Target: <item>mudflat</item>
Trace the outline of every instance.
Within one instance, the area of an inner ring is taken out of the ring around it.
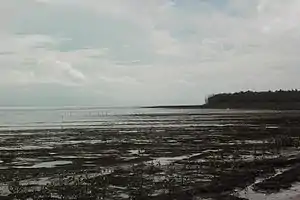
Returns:
[[[300,113],[296,111],[233,111],[219,110],[206,112],[202,110],[192,112],[183,110],[179,112],[165,113],[143,113],[119,116],[117,121],[99,126],[85,124],[84,128],[79,126],[73,127],[63,126],[59,128],[20,129],[16,130],[4,129],[0,132],[0,194],[3,199],[25,198],[46,199],[128,199],[258,199],[262,197],[266,199],[286,199],[282,193],[293,195],[287,198],[296,199],[300,197],[295,189],[300,179]]]

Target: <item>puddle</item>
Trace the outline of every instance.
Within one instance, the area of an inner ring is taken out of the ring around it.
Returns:
[[[41,178],[32,179],[20,181],[20,184],[23,185],[37,185],[41,186],[42,185],[46,185],[52,182],[49,179],[49,177],[43,177]]]
[[[24,158],[19,157],[17,158],[16,158],[14,162],[11,162],[12,165],[19,166],[32,165],[36,163],[41,161],[40,159]]]
[[[94,164],[84,164],[81,166],[86,167],[96,167],[98,165]]]
[[[37,164],[36,164],[32,166],[18,166],[13,168],[25,168],[29,169],[33,168],[31,169],[38,168],[54,168],[61,165],[67,165],[72,164],[72,161],[53,161],[49,162],[44,162]]]
[[[142,139],[135,139],[133,138],[128,140],[131,142],[137,144],[147,144],[152,143],[152,140]]]
[[[266,129],[278,129],[280,127],[276,126],[266,126]]]
[[[112,174],[113,173],[115,169],[112,167],[110,168],[103,168],[101,169],[101,173],[89,173],[89,178],[94,177],[106,175]]]
[[[30,158],[23,157],[19,157],[15,159],[18,161],[31,162],[35,162],[39,160],[40,159]]]
[[[158,175],[154,176],[154,177],[153,181],[156,183],[162,182],[166,179],[164,175],[162,174]]]
[[[118,195],[120,196],[119,197],[122,199],[129,199],[130,196],[128,194],[122,193]]]
[[[204,163],[209,161],[206,159],[197,159],[196,161],[200,163]]]
[[[65,145],[69,145],[86,144],[94,144],[111,143],[115,141],[111,140],[71,140],[69,141],[63,141],[51,142],[47,142],[47,144],[53,146]]]
[[[119,133],[137,133],[139,131],[135,130],[119,130]]]
[[[300,185],[295,185],[297,186],[293,186],[291,189],[276,193],[269,194],[259,193],[252,190],[253,189],[248,187],[248,188],[241,192],[239,192],[239,197],[248,199],[249,200],[299,200],[300,198],[299,193],[300,195]]]
[[[248,161],[248,162],[256,160],[270,160],[278,158],[278,155],[263,155],[265,156],[260,155],[255,157],[256,156],[250,155],[241,155],[241,159],[244,161]],[[232,156],[228,156],[229,159],[225,159],[228,161],[230,161],[232,158]]]
[[[266,179],[258,179],[256,182],[249,186],[245,189],[239,192],[237,196],[241,198],[245,198],[249,200],[299,200],[300,198],[299,193],[300,195],[300,184],[295,185],[290,188],[291,189],[281,191],[277,193],[265,194],[266,193],[257,192],[253,190],[253,185],[254,185],[261,182]],[[288,170],[289,169],[284,169],[282,170],[277,170],[277,173],[272,176],[267,178],[268,179],[269,179],[278,175],[279,175]]]
[[[72,161],[54,161],[50,162],[45,162],[37,164],[32,166],[32,168],[53,168],[60,165],[65,165],[72,164]]]
[[[128,161],[133,160],[139,158],[137,157],[119,157],[125,161]]]
[[[174,157],[161,157],[157,158],[154,160],[146,162],[147,163],[149,164],[150,163],[158,164],[163,165],[168,165],[176,161],[182,160],[184,159],[188,159],[195,156],[201,155],[203,153],[195,153],[197,154],[186,155]]]
[[[80,155],[76,158],[83,159],[95,159],[104,157],[109,156],[111,156],[111,154],[82,154],[84,155]]]
[[[128,150],[129,153],[133,155],[137,155],[141,154],[145,152],[145,150]]]
[[[8,167],[4,167],[0,166],[0,170],[4,170],[8,169]]]
[[[26,150],[33,150],[48,149],[53,149],[53,147],[45,146],[23,146],[19,147],[0,147],[0,151],[11,151]]]
[[[168,143],[178,143],[178,141],[176,140],[167,140]]]
[[[119,152],[120,151],[115,149],[112,149],[108,150],[104,150],[103,153],[108,154],[118,154]],[[101,155],[100,153],[99,155]]]
[[[202,151],[203,152],[198,155],[200,155],[204,153],[214,152],[218,152],[223,150],[221,149],[210,149],[206,150]]]
[[[26,136],[39,135],[46,134],[43,132],[24,132],[22,133],[16,133],[19,135]]]
[[[235,140],[235,141],[234,145],[235,143],[240,144],[262,144],[265,142],[261,140]]]
[[[67,159],[76,159],[79,157],[77,156],[55,156],[56,158]]]
[[[7,185],[0,185],[0,194],[5,196],[10,194],[9,189]]]

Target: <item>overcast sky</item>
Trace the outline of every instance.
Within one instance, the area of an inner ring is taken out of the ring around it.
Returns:
[[[300,25],[300,0],[129,0],[0,0],[0,106],[30,105],[35,106],[96,105],[102,106],[125,105],[188,104],[203,103],[205,96],[212,93],[251,90],[287,89],[300,87]]]

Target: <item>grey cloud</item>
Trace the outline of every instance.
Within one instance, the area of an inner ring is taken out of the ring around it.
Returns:
[[[222,4],[218,1],[177,1],[170,3],[166,0],[148,1],[144,4],[137,0],[124,1],[114,0],[110,1],[92,0],[83,1],[75,0],[56,0],[39,2],[10,0],[3,2],[10,12],[5,12],[1,7],[0,53],[0,85],[1,105],[12,104],[65,105],[69,104],[76,105],[126,105],[202,103],[207,94],[249,89],[262,90],[300,87],[297,75],[300,61],[298,54],[300,41],[299,1],[295,0],[284,1],[280,0],[229,0]]]
[[[147,39],[147,32],[134,24],[133,22],[105,15],[95,13],[83,8],[77,7],[69,7],[66,5],[61,6],[44,4],[32,4],[32,6],[27,8],[23,8],[22,12],[19,12],[12,24],[12,31],[22,35],[29,35],[33,34],[38,35],[48,35],[59,38],[66,38],[62,40],[56,48],[60,51],[71,51],[88,48],[107,48],[109,52],[114,52],[108,55],[114,60],[127,61],[133,59],[141,59],[145,62],[150,62],[151,50],[145,47],[149,46],[149,42]],[[125,47],[126,43],[130,45],[130,47]]]

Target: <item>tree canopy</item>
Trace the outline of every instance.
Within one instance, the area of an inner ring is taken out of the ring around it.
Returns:
[[[296,90],[290,90],[286,91],[282,90],[275,91],[265,91],[263,92],[245,91],[233,93],[225,93],[215,94],[207,97],[205,107],[218,108],[255,108],[259,109],[263,108],[270,109],[300,109],[300,91]]]

